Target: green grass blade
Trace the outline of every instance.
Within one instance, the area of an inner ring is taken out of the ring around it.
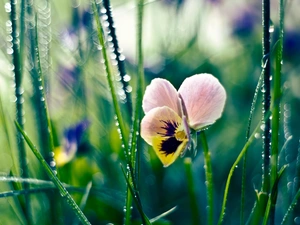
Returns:
[[[263,170],[262,177],[262,191],[268,193],[270,190],[270,178],[269,174],[270,164],[270,143],[271,135],[270,130],[271,126],[271,122],[270,118],[267,118],[267,114],[269,113],[270,109],[270,102],[271,98],[270,91],[270,84],[271,64],[271,60],[269,60],[270,56],[270,34],[269,30],[270,26],[270,0],[262,0],[262,54],[264,59],[266,59],[264,76],[263,89],[262,87],[263,93],[263,104],[262,119],[264,127],[263,138],[263,151],[262,153],[263,157],[262,172]]]
[[[288,166],[286,165],[282,167],[278,173],[277,177],[276,175],[276,179],[273,184],[271,194],[269,198],[268,199],[267,207],[266,207],[262,225],[267,225],[269,219],[272,220],[272,218],[269,218],[270,213],[272,209],[272,207],[273,203],[275,207],[278,193],[278,184],[285,170]],[[271,223],[273,222],[271,221],[270,221]]]
[[[23,46],[20,50],[19,40],[19,36],[17,28],[18,19],[16,6],[17,2],[13,0],[10,1],[11,9],[10,13],[11,27],[12,44],[13,54],[12,52],[13,60],[14,71],[15,85],[16,107],[16,120],[20,125],[23,130],[24,124],[24,117],[23,119],[24,112],[23,103],[24,103],[22,83],[23,62],[22,60],[21,49],[23,52]],[[19,155],[19,163],[22,170],[23,177],[28,177],[28,170],[26,156],[26,152],[24,140],[18,131],[17,133],[17,139]],[[31,219],[31,214],[30,209],[31,209],[29,196],[25,195],[25,202],[21,205],[23,206],[27,221],[30,223]],[[23,28],[24,24],[24,16],[23,16],[25,12],[22,12],[22,23],[21,21],[22,32],[24,32]],[[23,45],[24,43],[24,33],[21,33],[20,36]],[[28,184],[24,184],[24,189],[29,188]],[[22,3],[22,10],[24,10],[24,0]]]
[[[220,225],[222,224],[225,213],[227,198],[230,184],[233,173],[236,167],[254,140],[255,139],[255,135],[259,130],[261,125],[261,121],[254,130],[252,134],[244,146],[242,150],[235,161],[230,170],[228,175],[224,192],[223,202],[222,204],[221,211],[218,222],[218,225]]]
[[[90,223],[76,203],[62,183],[57,177],[54,172],[32,142],[31,141],[19,124],[15,121],[15,124],[17,128],[24,138],[26,142],[34,154],[42,165],[50,179],[58,189],[62,197],[69,205],[80,221],[85,225],[90,225]]]
[[[103,5],[106,11],[105,13],[107,16],[108,28],[110,32],[109,34],[111,38],[111,42],[113,45],[113,53],[114,53],[116,57],[115,59],[117,63],[117,66],[121,80],[123,90],[125,94],[126,99],[126,103],[127,109],[130,117],[131,119],[132,109],[132,102],[131,95],[129,89],[130,88],[129,81],[129,76],[126,72],[125,65],[125,58],[120,51],[119,43],[116,34],[116,29],[114,25],[114,22],[112,14],[112,8],[110,2],[110,0],[103,0]]]
[[[116,115],[117,120],[120,131],[120,134],[122,139],[122,143],[124,147],[126,153],[126,157],[128,154],[128,139],[126,135],[125,125],[122,116],[120,107],[118,103],[117,96],[113,80],[112,72],[111,71],[111,67],[108,60],[107,49],[106,49],[102,26],[100,22],[99,16],[97,8],[96,1],[94,0],[92,3],[93,12],[95,21],[96,21],[97,31],[99,42],[102,48],[102,53],[106,72],[107,76],[108,83],[110,90]]]
[[[150,220],[151,223],[153,223],[166,216],[172,213],[176,210],[177,206],[174,207],[163,213],[151,219]]]
[[[143,55],[142,37],[143,29],[143,12],[144,0],[139,0],[137,4],[138,4],[137,9],[137,19],[138,23],[137,28],[137,51],[138,69],[138,73],[136,97],[133,124],[131,133],[130,152],[131,156],[129,160],[130,168],[134,170],[130,173],[134,174],[132,175],[135,183],[139,175],[138,173],[140,168],[136,166],[136,160],[137,144],[139,136],[140,130],[140,122],[141,114],[142,98],[144,90],[144,82],[145,84],[144,78]],[[132,197],[127,189],[126,205],[125,224],[129,225],[131,217],[131,211]],[[139,156],[138,159],[139,161]]]
[[[280,118],[280,112],[281,90],[281,81],[283,50],[283,44],[284,22],[284,9],[283,0],[279,0],[279,41],[277,46],[276,57],[275,67],[274,80],[272,108],[272,130],[271,145],[272,149],[271,156],[271,185],[274,186],[277,179],[278,173],[279,145],[279,140]],[[275,224],[275,205],[277,198],[277,193],[276,196],[270,200],[272,200],[271,204],[270,221],[270,225]]]
[[[127,175],[122,165],[121,164],[121,168],[124,176],[126,180],[127,185],[129,188],[130,192],[133,197],[133,199],[141,216],[141,218],[143,222],[144,225],[151,225],[151,223],[150,221],[144,212],[142,206],[140,199],[139,194],[130,181],[130,179],[132,180],[133,178],[130,178],[129,180],[128,176],[130,177],[131,175]]]
[[[288,221],[288,219],[291,215],[298,202],[300,198],[300,188],[299,188],[295,196],[292,201],[292,202],[288,208],[287,212],[285,214],[281,223],[281,225],[285,225]]]
[[[259,91],[260,90],[264,72],[264,68],[263,68],[261,73],[256,87],[251,105],[247,128],[246,135],[246,140],[247,142],[250,136],[250,132],[252,121],[253,116],[255,109]],[[245,198],[245,192],[246,184],[245,186],[246,181],[246,177],[247,157],[247,153],[246,151],[243,161],[242,176],[241,195],[241,200],[240,219],[240,224],[244,224],[244,220]]]

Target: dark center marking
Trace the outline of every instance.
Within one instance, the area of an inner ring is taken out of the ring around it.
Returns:
[[[164,120],[160,120],[160,122],[164,123],[164,126],[160,127],[165,130],[166,130],[166,133],[160,133],[158,132],[156,133],[166,137],[170,137],[174,136],[176,132],[175,132],[178,127],[178,122],[169,120],[165,121]]]
[[[179,146],[179,145],[183,142],[178,140],[174,137],[174,136],[167,139],[162,141],[160,146],[160,150],[159,151],[166,155],[166,156],[170,154],[174,154]]]

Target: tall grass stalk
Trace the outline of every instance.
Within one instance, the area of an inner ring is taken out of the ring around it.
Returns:
[[[207,191],[207,205],[208,203],[207,210],[207,217],[208,225],[212,225],[213,223],[213,212],[214,208],[213,201],[214,203],[213,194],[214,189],[213,185],[212,168],[210,152],[209,151],[205,133],[203,130],[201,133],[200,131],[200,139],[202,144],[204,155],[205,172],[206,180],[205,182]]]
[[[82,224],[86,225],[90,225],[91,224],[85,216],[74,200],[68,192],[61,181],[58,179],[56,175],[52,169],[48,164],[36,147],[32,142],[19,124],[15,121],[15,124],[17,128],[34,154],[42,165],[50,179],[58,189],[62,198],[67,202]]]
[[[16,120],[20,125],[23,130],[24,126],[24,112],[23,105],[24,101],[23,94],[24,91],[22,87],[23,59],[22,61],[23,46],[20,50],[19,40],[23,45],[24,41],[24,20],[24,16],[23,16],[25,12],[22,12],[22,18],[21,16],[20,26],[23,27],[20,36],[21,40],[20,41],[19,36],[17,28],[18,19],[16,6],[17,2],[15,0],[11,0],[10,3],[11,9],[10,13],[11,27],[12,45],[13,54],[12,52],[14,72],[15,84],[16,110]],[[26,150],[24,140],[21,134],[17,131],[17,139],[19,155],[19,159],[20,167],[22,171],[22,176],[26,178],[28,177],[28,171],[26,154]],[[25,204],[23,204],[23,207],[27,221],[30,223],[31,218],[31,214],[30,209],[31,209],[30,200],[29,196],[25,195]],[[24,184],[23,187],[25,190],[29,188],[29,184]],[[21,10],[24,10],[24,1],[22,1],[22,5]]]
[[[120,78],[121,78],[121,81],[125,95],[126,99],[126,104],[129,116],[131,117],[132,111],[132,101],[130,91],[127,89],[130,88],[128,76],[126,72],[125,65],[125,58],[122,54],[116,34],[116,29],[114,25],[114,22],[112,14],[112,8],[110,2],[110,0],[103,0],[103,5],[106,10],[107,20],[108,24],[108,28],[110,32],[109,34],[111,38],[111,42],[113,45],[113,52],[115,55]]]
[[[119,106],[116,92],[115,88],[110,64],[108,59],[107,50],[105,43],[102,26],[100,22],[99,16],[97,8],[96,1],[94,0],[95,1],[92,0],[91,4],[92,4],[94,18],[96,22],[96,27],[99,41],[99,45],[100,43],[102,49],[101,49],[104,62],[105,69],[107,76],[108,83],[110,90],[116,115],[116,117],[121,137],[122,144],[124,147],[127,156],[128,154],[128,139],[126,135],[125,126],[121,112],[120,106]]]
[[[137,146],[140,129],[141,108],[142,102],[142,98],[144,90],[144,77],[143,54],[143,45],[142,41],[143,27],[143,12],[144,0],[138,0],[137,3],[137,43],[137,58],[138,70],[137,72],[138,76],[137,83],[136,100],[134,114],[133,124],[131,134],[130,158],[129,160],[130,166],[128,167],[129,171],[132,167],[133,172],[127,171],[127,173],[132,175],[127,177],[133,179],[132,182],[138,183],[137,181],[139,168],[136,164],[136,157],[139,163],[139,158],[136,153],[137,151]],[[126,208],[125,221],[125,225],[131,225],[131,213],[132,197],[128,186],[127,188]]]
[[[275,207],[277,198],[277,186],[275,187],[278,174],[278,157],[279,151],[278,153],[279,146],[278,148],[279,142],[280,110],[281,88],[281,78],[283,47],[284,23],[284,9],[283,0],[279,0],[279,12],[278,10],[279,18],[279,39],[277,47],[275,67],[276,67],[273,80],[274,84],[273,90],[272,113],[272,142],[271,147],[272,145],[271,162],[271,181],[272,189],[276,189],[276,197],[272,198],[271,200],[270,223],[270,225],[275,224]]]
[[[270,178],[269,174],[270,170],[270,143],[271,135],[270,130],[271,122],[270,118],[266,118],[266,116],[270,110],[270,102],[271,98],[270,91],[270,75],[271,69],[270,64],[271,66],[270,55],[270,0],[262,0],[262,50],[263,60],[268,60],[263,64],[265,67],[264,80],[262,89],[263,95],[263,110],[262,115],[263,127],[263,160],[262,171],[263,169],[262,178],[262,191],[269,194],[270,188]]]

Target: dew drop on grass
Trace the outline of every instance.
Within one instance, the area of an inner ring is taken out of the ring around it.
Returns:
[[[6,12],[9,13],[11,12],[11,4],[9,3],[5,3],[4,7]]]
[[[300,217],[295,217],[294,219],[294,223],[298,225],[299,223],[300,225]]]
[[[272,33],[274,32],[274,25],[272,21],[270,20],[269,32]]]
[[[255,133],[254,137],[257,139],[259,139],[261,137],[260,134],[261,133]]]

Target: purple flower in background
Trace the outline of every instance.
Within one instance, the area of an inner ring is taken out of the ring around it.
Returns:
[[[300,55],[300,32],[295,30],[286,30],[284,34],[283,52],[284,56],[287,60],[294,61],[296,60],[298,62]]]
[[[79,148],[82,143],[83,136],[88,127],[90,123],[88,120],[84,120],[70,127],[64,131],[64,135],[63,142],[62,146],[59,147],[55,149],[55,159],[58,166],[62,166],[67,163],[71,161],[75,156],[78,151]]]
[[[239,14],[235,16],[232,22],[232,34],[241,37],[246,37],[252,34],[255,28],[255,25],[260,23],[259,22],[258,20],[259,18],[254,8],[249,8],[251,9],[246,8],[248,9],[241,10]]]
[[[59,70],[60,79],[63,86],[68,87],[75,85],[75,84],[78,79],[80,75],[80,69],[76,66],[73,65],[69,66],[61,66]]]

